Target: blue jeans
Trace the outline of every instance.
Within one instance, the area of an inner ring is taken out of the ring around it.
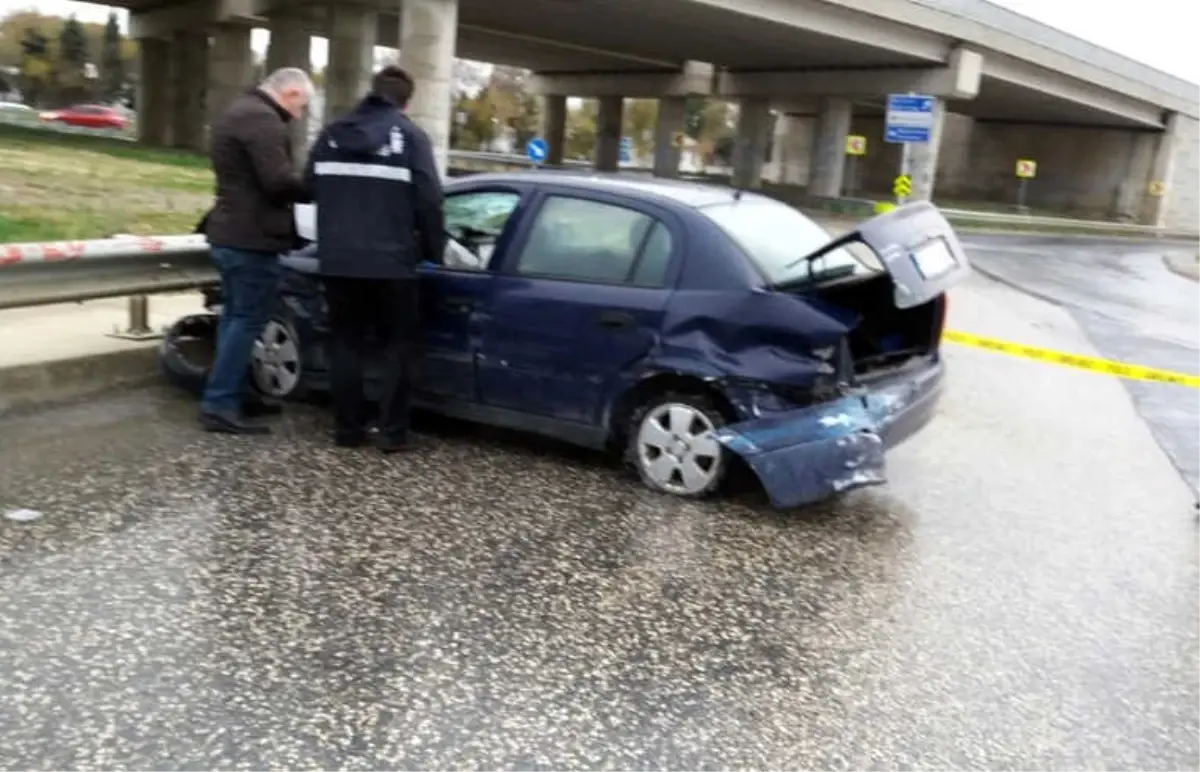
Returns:
[[[219,325],[216,357],[209,375],[201,406],[204,412],[239,412],[243,397],[248,389],[247,375],[255,341],[261,333],[276,303],[280,279],[280,269],[277,254],[214,246],[210,252],[220,274],[222,309]]]

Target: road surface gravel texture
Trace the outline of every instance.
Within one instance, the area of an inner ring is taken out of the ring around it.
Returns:
[[[1197,525],[1190,493],[1118,380],[961,347],[947,347],[949,388],[933,425],[890,455],[891,484],[797,511],[773,512],[753,490],[704,504],[659,497],[591,454],[447,422],[426,421],[427,452],[397,458],[331,448],[323,409],[294,406],[271,438],[216,437],[195,428],[195,404],[163,387],[0,421],[0,510],[26,508],[42,514],[31,522],[0,521],[1,764],[9,769],[411,769],[734,768],[1195,769],[1198,761]],[[956,329],[1085,354],[1098,352],[1065,310],[977,275],[952,293],[951,322]]]

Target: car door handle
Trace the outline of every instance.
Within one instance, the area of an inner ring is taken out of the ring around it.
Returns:
[[[472,298],[465,296],[448,296],[441,299],[441,305],[449,310],[457,312],[467,312],[471,310],[473,306]]]
[[[626,312],[614,311],[609,311],[600,313],[598,320],[599,325],[603,327],[615,329],[633,326],[636,320],[633,315]]]

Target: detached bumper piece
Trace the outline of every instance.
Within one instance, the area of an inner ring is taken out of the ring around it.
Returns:
[[[811,503],[852,489],[886,483],[883,440],[861,397],[847,397],[834,402],[723,427],[716,432],[716,437],[724,447],[740,456],[755,472],[775,508],[789,508]]]
[[[904,440],[932,418],[944,373],[941,363],[913,377],[905,378],[862,396],[850,396],[828,403],[733,424],[717,430],[716,437],[725,448],[741,457],[755,472],[775,508],[792,508],[858,488],[886,483],[885,450]]]

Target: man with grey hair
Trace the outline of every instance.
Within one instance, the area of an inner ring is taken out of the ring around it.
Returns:
[[[210,154],[216,181],[216,203],[197,229],[206,235],[220,276],[222,312],[218,333],[217,354],[206,384],[199,421],[209,431],[248,434],[268,433],[268,427],[246,422],[246,415],[279,412],[279,405],[254,394],[247,376],[253,348],[276,302],[279,277],[278,255],[295,246],[294,203],[310,200],[294,163],[287,124],[303,117],[314,92],[312,82],[303,69],[285,67],[270,74],[261,84],[236,98],[210,128]]]

